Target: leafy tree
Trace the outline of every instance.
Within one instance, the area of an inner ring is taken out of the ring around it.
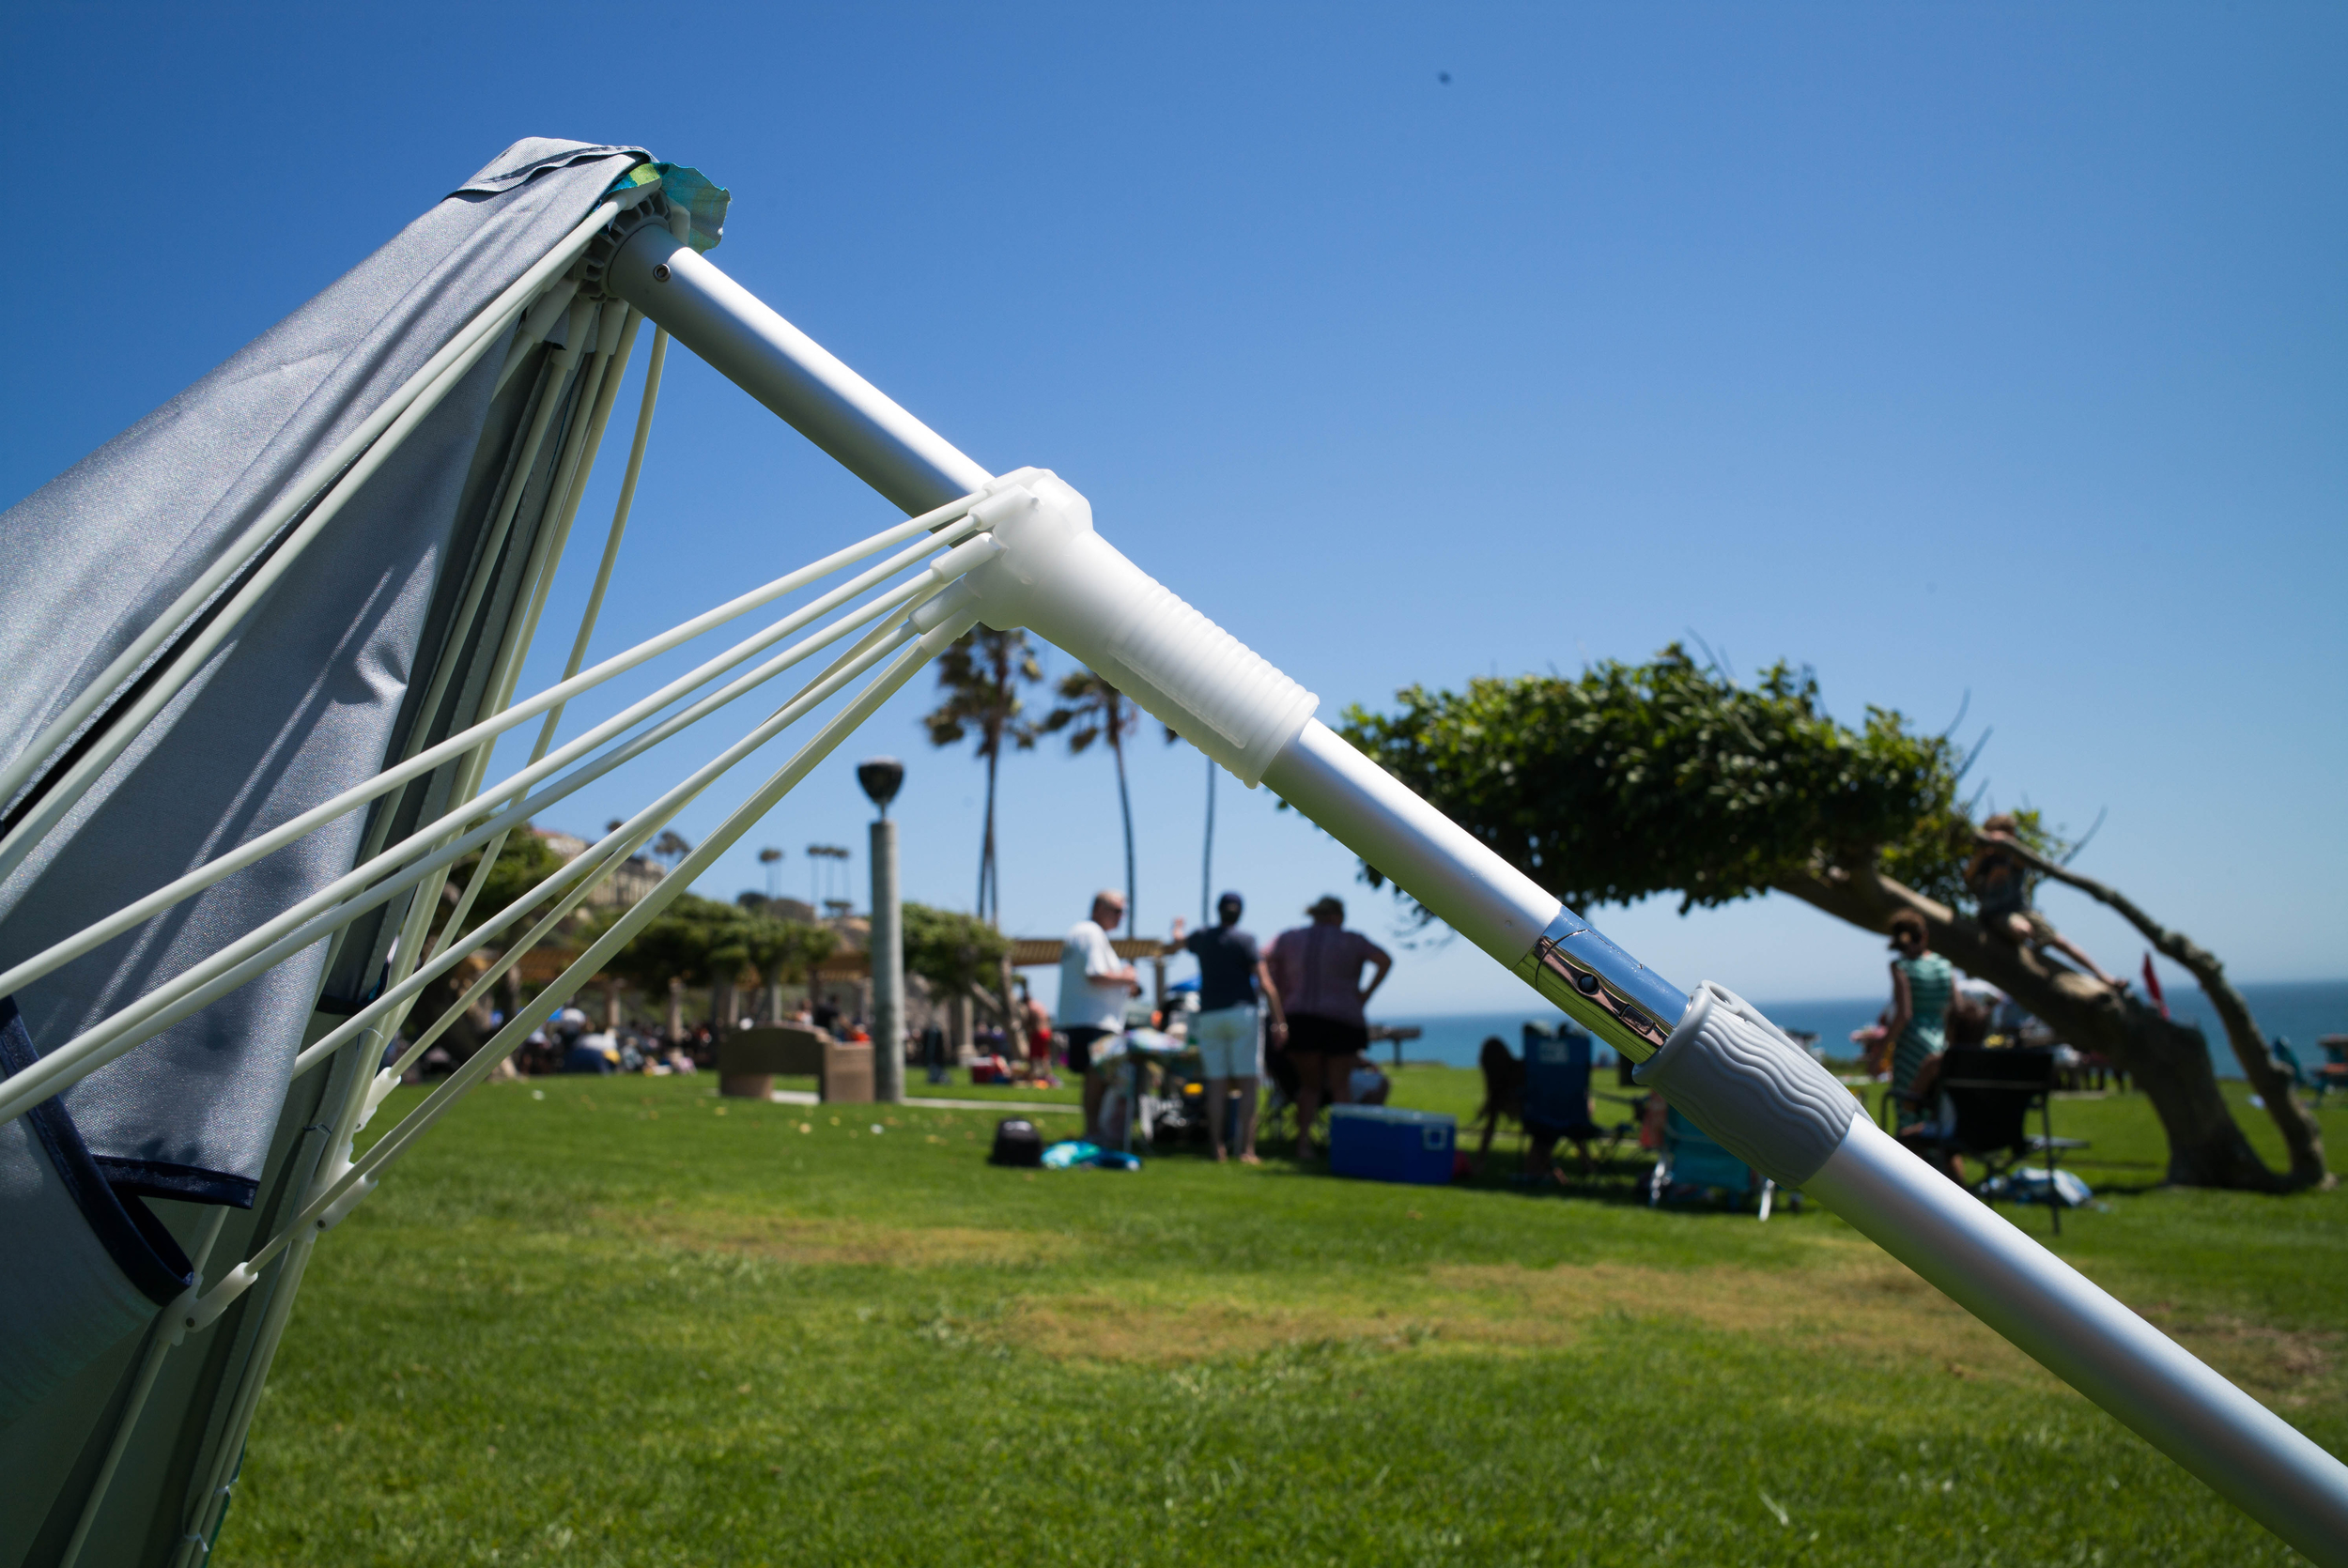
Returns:
[[[1747,688],[1675,645],[1645,666],[1602,662],[1578,675],[1472,680],[1461,693],[1406,688],[1388,715],[1350,709],[1342,725],[1347,737],[1517,868],[1575,909],[1676,891],[1687,907],[1722,904],[1775,888],[1861,928],[1880,931],[1904,909],[1923,916],[1935,950],[2007,992],[2078,1047],[2110,1056],[2146,1089],[2170,1136],[2171,1182],[2259,1189],[2327,1183],[2320,1135],[2216,958],[2108,889],[2060,866],[2062,845],[2033,814],[2020,814],[2023,851],[2041,869],[2108,902],[2198,977],[2226,1023],[2229,1041],[2290,1147],[2290,1172],[2278,1178],[2254,1154],[2222,1101],[2201,1032],[1985,930],[1975,919],[1961,870],[1978,842],[1970,808],[1956,794],[1964,764],[1946,737],[1916,734],[1898,713],[1871,707],[1856,730],[1825,714],[1815,675],[1779,664]]]
[[[839,934],[827,927],[766,916],[755,916],[741,925],[740,945],[748,962],[758,971],[765,989],[764,1013],[769,1022],[780,1019],[780,988],[790,980],[806,980],[814,967],[836,949]]]
[[[909,901],[902,905],[904,961],[907,972],[920,976],[939,997],[977,994],[1010,1018],[1010,998],[1004,991],[1011,943],[993,924],[981,919]]]
[[[1025,720],[1020,686],[1040,683],[1043,676],[1035,648],[1025,630],[998,631],[980,625],[958,639],[939,659],[939,684],[948,698],[923,719],[933,744],[943,748],[976,733],[976,753],[986,764],[986,788],[977,904],[978,915],[999,924],[999,894],[996,828],[996,806],[998,765],[1005,744],[1030,750],[1036,739],[1036,727]]]
[[[525,827],[505,837],[477,895],[471,900],[463,924],[469,930],[507,907],[561,869],[564,862],[544,840]],[[461,964],[426,985],[419,998],[411,1030],[443,1015],[471,985],[477,971]],[[458,1059],[469,1059],[491,1033],[491,1004],[486,996],[472,1005],[441,1038]],[[432,927],[435,940],[457,908],[472,880],[481,876],[482,850],[457,860],[441,890]],[[493,942],[501,945],[517,939],[545,914],[552,900],[540,900],[503,929]],[[503,983],[509,1008],[518,1006],[522,984],[518,969],[509,970]]]
[[[731,906],[687,893],[680,895],[613,956],[605,968],[647,995],[661,994],[667,998],[666,1038],[673,1042],[684,1036],[683,993],[687,987],[707,983],[713,973],[713,961],[729,948],[742,915]],[[623,912],[611,911],[601,923],[607,928]]]
[[[507,836],[466,920],[468,930],[503,909],[561,869],[564,862],[537,834],[524,829]],[[456,861],[441,894],[442,915],[453,912],[465,888],[480,872],[480,850]],[[543,904],[527,913],[507,933],[517,935],[545,912]]]
[[[708,952],[705,971],[709,992],[709,1023],[721,1032],[732,1030],[741,1016],[734,996],[743,976],[754,968],[749,941],[750,926],[733,906],[720,906],[727,913],[721,920],[713,919],[707,930]]]
[[[1058,702],[1039,726],[1041,733],[1065,732],[1070,756],[1081,755],[1097,741],[1104,741],[1114,759],[1124,835],[1126,910],[1126,930],[1138,930],[1134,823],[1127,779],[1124,743],[1138,728],[1141,710],[1104,677],[1087,669],[1066,675],[1058,684]]]

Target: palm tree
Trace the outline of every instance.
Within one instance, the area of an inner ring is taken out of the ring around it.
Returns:
[[[647,998],[666,995],[665,1038],[673,1044],[684,1037],[685,990],[712,978],[712,959],[728,942],[727,927],[739,917],[739,912],[687,893],[642,928],[606,965],[606,972],[619,976]],[[612,909],[596,923],[606,930],[626,912]]]
[[[976,914],[999,926],[999,896],[995,812],[999,759],[1007,742],[1023,750],[1034,746],[1038,728],[1021,718],[1024,709],[1018,687],[1043,680],[1036,650],[1024,630],[996,631],[981,625],[958,639],[939,660],[939,685],[949,696],[922,720],[935,746],[949,746],[976,732],[976,753],[986,763],[986,792]]]
[[[1140,710],[1104,678],[1087,669],[1066,675],[1058,684],[1058,703],[1038,728],[1046,734],[1066,730],[1069,755],[1081,755],[1097,740],[1104,740],[1115,761],[1124,835],[1126,879],[1126,930],[1137,930],[1135,838],[1122,742],[1139,726]]]

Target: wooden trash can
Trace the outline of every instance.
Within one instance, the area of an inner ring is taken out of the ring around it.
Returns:
[[[874,1101],[873,1048],[870,1042],[824,1041],[823,1068],[820,1096],[823,1102],[871,1103]]]

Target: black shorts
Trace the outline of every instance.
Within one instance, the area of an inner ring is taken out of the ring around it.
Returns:
[[[1089,1072],[1092,1048],[1098,1041],[1117,1032],[1095,1026],[1074,1026],[1063,1031],[1067,1041],[1067,1065],[1071,1071],[1080,1074]]]
[[[1308,1014],[1289,1013],[1287,1017],[1287,1050],[1292,1053],[1343,1058],[1365,1053],[1369,1046],[1367,1026]]]

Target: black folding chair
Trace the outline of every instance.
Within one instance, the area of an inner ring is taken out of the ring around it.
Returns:
[[[1960,1045],[1947,1051],[1932,1092],[1950,1111],[1940,1125],[1912,1127],[1902,1133],[1903,1140],[1919,1150],[1974,1159],[1985,1167],[1982,1180],[1968,1187],[1975,1195],[1994,1204],[1989,1184],[2032,1156],[2043,1156],[2047,1176],[2047,1198],[2055,1233],[2060,1234],[2060,1192],[2054,1182],[2060,1154],[2089,1146],[2088,1141],[2052,1136],[2050,1100],[2057,1080],[2055,1052],[2047,1049],[2000,1049]],[[2039,1112],[2042,1132],[2031,1134],[2027,1123],[2031,1110]],[[1887,1109],[1896,1098],[1886,1094]]]

